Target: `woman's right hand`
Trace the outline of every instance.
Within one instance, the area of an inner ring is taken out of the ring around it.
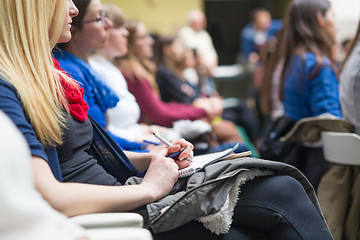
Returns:
[[[167,153],[167,149],[164,149],[153,155],[150,165],[147,171],[141,184],[142,186],[149,187],[153,196],[155,201],[162,198],[168,194],[171,190],[178,179],[178,171],[179,167],[178,166],[173,159],[166,157]]]

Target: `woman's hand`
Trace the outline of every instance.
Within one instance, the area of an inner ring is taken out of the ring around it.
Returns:
[[[191,165],[191,161],[193,160],[193,150],[194,146],[189,142],[184,139],[180,139],[176,141],[175,142],[175,143],[166,150],[168,150],[168,154],[167,156],[180,150],[184,148],[184,149],[176,159],[176,162],[179,167],[179,169],[182,169]]]
[[[160,199],[168,194],[171,190],[178,178],[178,173],[179,167],[173,159],[166,157],[168,154],[168,149],[163,149],[156,154],[153,154],[150,165],[145,175],[141,185],[151,188],[151,192],[154,196],[153,197],[154,201]]]
[[[193,106],[204,109],[206,113],[209,120],[212,120],[213,118],[221,116],[222,112],[223,111],[219,112],[219,109],[216,107],[215,109],[212,102],[213,101],[208,98],[198,98],[193,102]]]

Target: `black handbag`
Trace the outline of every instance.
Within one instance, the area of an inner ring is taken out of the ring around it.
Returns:
[[[260,157],[264,159],[284,162],[288,162],[285,160],[292,155],[291,152],[298,148],[295,146],[299,143],[287,141],[280,141],[280,138],[290,131],[291,128],[295,125],[295,121],[283,116],[275,120],[272,124],[270,128],[267,132],[264,138],[260,144],[259,149]]]
[[[117,179],[120,183],[124,184],[129,177],[135,176],[139,173],[132,163],[121,149],[99,124],[92,118],[88,116],[92,124],[93,130],[93,140],[90,147],[89,152],[98,162],[102,166],[106,172],[110,174]]]

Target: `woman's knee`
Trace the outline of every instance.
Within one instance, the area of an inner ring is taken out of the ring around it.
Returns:
[[[301,184],[297,180],[292,177],[284,175],[276,175],[274,176],[258,177],[246,183],[242,188],[242,193],[247,193],[240,197],[248,201],[249,201],[251,197],[253,201],[259,201],[270,203],[275,201],[285,203],[293,202],[295,199],[306,195],[305,191]]]

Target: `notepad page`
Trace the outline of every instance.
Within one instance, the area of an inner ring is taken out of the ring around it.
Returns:
[[[223,151],[207,154],[195,156],[193,158],[193,163],[188,167],[181,170],[179,170],[179,175],[180,177],[184,177],[190,175],[206,166],[207,165],[218,160],[227,156],[233,153],[233,149],[231,148]]]

